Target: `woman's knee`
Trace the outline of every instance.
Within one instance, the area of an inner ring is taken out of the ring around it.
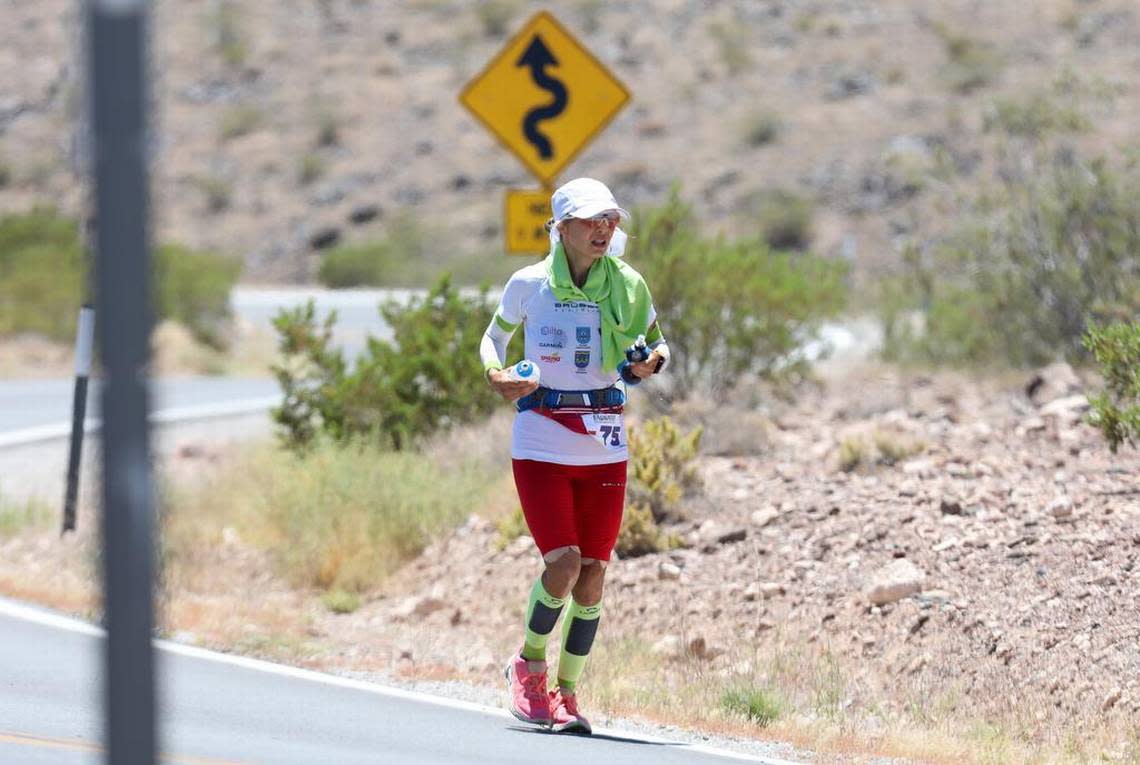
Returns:
[[[603,595],[605,575],[605,565],[599,560],[589,560],[581,565],[579,576],[573,588],[575,601],[582,605],[593,605],[599,602]]]
[[[581,555],[575,548],[570,547],[555,551],[547,555],[545,560],[546,570],[545,585],[550,593],[557,597],[565,597],[578,581],[581,570]]]

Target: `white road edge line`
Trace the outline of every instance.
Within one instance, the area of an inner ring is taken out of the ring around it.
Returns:
[[[171,408],[151,412],[150,420],[153,425],[165,425],[189,421],[259,413],[281,403],[281,396],[255,398],[230,402]],[[22,446],[69,437],[71,430],[71,422],[31,427],[0,434],[0,448]],[[102,421],[98,418],[88,418],[84,424],[84,434],[92,434],[101,431]]]
[[[163,640],[155,640],[154,645],[159,649],[172,654],[209,661],[266,673],[338,687],[483,714],[515,720],[505,709],[397,688],[249,658],[225,654]],[[105,637],[105,631],[101,628],[80,620],[0,597],[0,615],[48,627],[100,638]],[[702,744],[693,744],[619,729],[595,728],[596,733],[641,740],[651,743],[675,745],[698,753],[762,765],[808,765],[803,763],[735,752]]]

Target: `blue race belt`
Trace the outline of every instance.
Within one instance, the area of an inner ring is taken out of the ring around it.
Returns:
[[[569,407],[585,407],[597,409],[624,405],[624,393],[616,387],[582,391],[564,391],[551,389],[540,386],[533,392],[516,401],[516,409],[520,412],[538,408],[554,410]]]

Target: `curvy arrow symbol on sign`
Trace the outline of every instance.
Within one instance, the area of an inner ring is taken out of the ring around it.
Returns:
[[[553,97],[553,101],[547,105],[530,110],[523,119],[523,132],[528,141],[533,144],[542,159],[549,159],[554,155],[550,140],[538,130],[538,123],[554,118],[563,112],[568,102],[566,88],[561,81],[548,75],[545,71],[546,66],[557,66],[558,62],[537,34],[516,63],[516,67],[529,67],[532,79],[539,88],[549,91]]]

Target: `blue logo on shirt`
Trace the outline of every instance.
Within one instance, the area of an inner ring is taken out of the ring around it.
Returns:
[[[578,326],[576,329],[576,337],[578,345],[588,345],[590,341],[590,336],[591,334],[589,326]]]
[[[576,367],[580,369],[583,369],[588,366],[590,359],[590,350],[575,350],[574,362]]]

